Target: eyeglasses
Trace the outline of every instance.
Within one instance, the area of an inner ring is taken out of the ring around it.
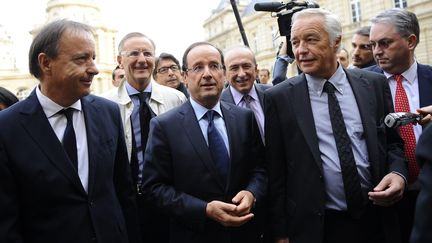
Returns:
[[[208,64],[207,66],[211,73],[217,72],[225,68],[224,67],[224,66],[218,63],[210,63],[212,64]],[[186,71],[191,71],[196,74],[200,74],[204,73],[206,66],[207,65],[197,65],[189,69],[186,69]]]
[[[168,67],[163,67],[158,69],[157,72],[158,73],[162,74],[166,74],[170,68],[173,72],[175,72],[179,70],[179,67],[176,65],[172,65]]]
[[[127,57],[138,58],[142,52],[145,58],[152,58],[154,57],[152,52],[144,50],[131,50],[129,51],[122,51],[121,53],[122,55],[126,55]]]

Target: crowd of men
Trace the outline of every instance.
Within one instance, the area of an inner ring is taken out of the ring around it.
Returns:
[[[420,38],[418,19],[414,14],[402,9],[388,9],[373,18],[370,26],[359,29],[352,38],[352,65],[342,65],[341,52],[342,25],[337,16],[326,10],[318,8],[296,12],[292,18],[290,42],[294,56],[286,57],[286,43],[273,69],[273,85],[269,84],[270,70],[259,69],[253,52],[248,46],[235,46],[224,52],[210,42],[194,42],[187,48],[180,63],[172,54],[162,53],[156,58],[156,45],[150,37],[138,32],[132,32],[124,36],[118,46],[117,66],[112,75],[113,89],[99,97],[89,93],[92,79],[97,75],[95,41],[90,26],[69,20],[58,20],[44,26],[32,42],[29,53],[29,70],[41,82],[26,99],[0,111],[0,242],[97,242],[101,243],[134,242],[204,242],[379,243],[432,242],[432,128],[428,126],[432,112],[432,67],[416,62],[414,52]],[[410,124],[395,129],[384,126],[384,117],[391,112],[421,113],[420,125]],[[300,74],[286,80],[286,66],[294,61]],[[343,58],[350,59],[346,49]]]

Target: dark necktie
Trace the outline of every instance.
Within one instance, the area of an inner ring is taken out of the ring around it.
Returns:
[[[244,103],[246,108],[251,109],[251,105],[250,104],[253,100],[253,99],[250,95],[246,94],[247,95],[244,95],[242,99]]]
[[[137,94],[138,97],[140,102],[139,112],[141,141],[141,145],[140,150],[142,151],[143,157],[144,157],[144,154],[148,137],[149,129],[149,125],[151,117],[151,111],[149,106],[147,102],[147,97],[151,94],[146,92],[142,92]],[[143,159],[138,165],[136,170],[137,176],[138,184],[140,184],[142,180],[142,174],[143,162],[144,158]],[[137,158],[137,164],[139,160]]]
[[[76,137],[73,126],[73,116],[74,108],[67,108],[60,111],[59,112],[59,113],[65,115],[67,122],[66,128],[64,132],[62,143],[63,146],[67,154],[73,165],[76,169],[78,168],[77,149],[76,141]]]
[[[348,211],[351,215],[356,216],[364,210],[365,201],[363,198],[359,175],[358,174],[357,168],[352,150],[351,142],[347,133],[340,106],[335,93],[335,88],[330,82],[326,81],[323,91],[328,94],[328,105],[332,128],[335,140],[341,167],[342,177],[344,185],[344,189]]]
[[[409,184],[415,182],[417,178],[419,173],[419,168],[415,156],[416,140],[414,131],[413,124],[407,124],[407,125],[399,127],[400,136],[404,141],[404,150],[405,156],[408,161],[408,169],[409,175],[408,180]],[[395,107],[395,112],[411,112],[407,95],[404,88],[402,84],[403,76],[397,74],[393,76],[396,81]]]
[[[208,127],[207,132],[209,149],[213,160],[218,171],[225,181],[227,177],[229,168],[229,156],[225,144],[221,135],[218,131],[215,125],[213,120],[215,115],[219,115],[214,111],[210,109],[207,113]]]

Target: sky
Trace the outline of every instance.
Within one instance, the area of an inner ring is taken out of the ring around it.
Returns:
[[[96,0],[99,4],[102,16],[107,24],[114,27],[118,30],[117,37],[117,43],[126,33],[134,31],[142,32],[153,39],[156,44],[156,54],[163,52],[167,52],[175,55],[180,61],[184,51],[191,43],[204,40],[205,36],[203,26],[204,21],[211,15],[212,10],[216,8],[221,0],[111,0]],[[31,38],[29,31],[36,25],[45,22],[45,11],[48,0],[12,0],[0,7],[0,24],[8,29],[15,44],[14,48],[17,58],[17,65],[19,69],[26,69],[28,50],[31,43]]]

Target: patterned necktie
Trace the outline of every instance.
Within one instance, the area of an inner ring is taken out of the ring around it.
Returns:
[[[74,131],[73,122],[73,116],[74,108],[68,108],[66,109],[60,110],[59,113],[65,115],[67,122],[66,128],[64,132],[62,143],[63,146],[67,154],[75,169],[78,169],[77,147],[76,142],[76,136]]]
[[[404,126],[399,127],[400,135],[404,141],[404,148],[405,156],[408,161],[408,170],[409,174],[408,181],[409,184],[415,182],[419,173],[419,169],[418,165],[416,161],[415,154],[416,141],[414,131],[413,124],[411,123]],[[395,109],[395,112],[410,112],[410,110],[408,98],[404,88],[402,84],[403,76],[397,73],[394,77],[396,81]]]
[[[208,143],[211,156],[219,173],[223,177],[225,182],[227,177],[229,168],[229,156],[223,139],[221,135],[217,129],[214,123],[214,116],[219,115],[215,111],[210,110],[205,114],[207,115],[208,125],[207,133],[208,137]]]
[[[251,109],[251,107],[250,103],[254,100],[250,95],[247,94],[243,96],[242,99],[246,108]]]
[[[358,174],[357,168],[352,150],[351,142],[348,135],[339,103],[335,94],[335,88],[328,80],[324,85],[323,91],[328,94],[328,105],[332,128],[339,157],[346,200],[348,211],[351,215],[355,216],[362,212],[365,205],[365,201],[363,198],[359,175]]]

